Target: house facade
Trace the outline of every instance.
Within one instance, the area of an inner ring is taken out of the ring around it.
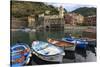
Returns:
[[[84,24],[92,26],[96,26],[96,15],[92,15],[92,16],[85,17],[84,20]]]
[[[84,20],[84,17],[82,15],[75,13],[67,13],[67,15],[66,13],[64,17],[65,23],[66,24],[74,25],[81,24],[82,24]]]

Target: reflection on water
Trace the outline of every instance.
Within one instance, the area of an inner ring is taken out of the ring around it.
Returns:
[[[70,34],[70,33],[75,36],[79,36],[82,35],[82,31],[73,31],[65,30],[63,31],[44,31],[32,32],[28,32],[16,31],[12,31],[11,34],[11,45],[17,42],[18,41],[24,42],[30,45],[31,44],[33,40],[35,40],[48,41],[45,39],[50,38],[61,39],[61,38]]]

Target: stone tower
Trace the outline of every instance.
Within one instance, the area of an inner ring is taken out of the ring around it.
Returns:
[[[35,24],[36,19],[35,21],[35,15],[30,15],[32,16],[28,16],[28,27],[31,28],[35,28],[36,26],[36,22]]]
[[[62,19],[64,16],[64,10],[62,6],[61,5],[58,9],[59,13],[59,15]]]

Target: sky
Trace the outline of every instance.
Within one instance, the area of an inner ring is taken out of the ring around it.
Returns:
[[[83,7],[97,7],[94,5],[86,5],[74,4],[70,4],[58,3],[49,3],[47,4],[52,5],[56,7],[63,6],[63,8],[64,8],[69,12],[70,12],[78,8]]]

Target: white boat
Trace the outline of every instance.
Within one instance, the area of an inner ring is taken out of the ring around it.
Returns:
[[[35,32],[36,32],[36,29],[33,29],[30,31]]]
[[[33,54],[34,54],[41,59],[45,61],[56,62],[62,62],[63,57],[65,54],[65,52],[63,51],[64,50],[59,47],[53,45],[49,43],[41,41],[33,41],[32,46]]]
[[[48,41],[50,43],[60,47],[64,49],[65,50],[71,51],[75,51],[76,45],[76,44],[68,42],[57,40],[49,38]]]
[[[19,31],[26,32],[30,32],[32,30],[29,28],[24,28],[26,29],[22,29]]]

